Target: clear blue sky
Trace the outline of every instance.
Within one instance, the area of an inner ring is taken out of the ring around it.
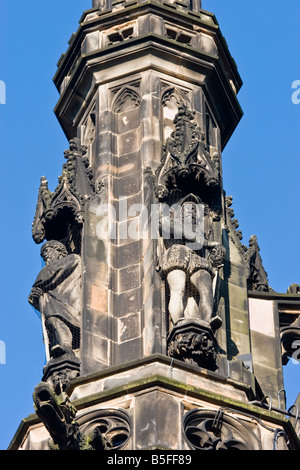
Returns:
[[[54,190],[63,165],[63,152],[68,146],[64,135],[52,111],[59,97],[52,81],[60,55],[67,50],[69,37],[76,29],[82,12],[91,7],[92,0],[0,0],[0,34],[1,46],[0,79],[6,82],[6,105],[0,105],[0,187],[1,229],[0,338],[6,345],[6,365],[0,364],[0,449],[6,449],[22,419],[33,412],[32,391],[41,378],[45,357],[40,320],[26,301],[32,284],[41,267],[39,248],[31,239],[31,229],[37,198],[40,176],[48,177],[50,189]],[[203,8],[215,13],[244,82],[239,99],[245,115],[223,153],[224,185],[227,194],[233,196],[233,205],[246,244],[253,233],[258,236],[262,256],[271,286],[278,292],[285,292],[292,282],[300,283],[299,214],[300,105],[293,105],[291,98],[293,81],[300,80],[300,31],[299,26],[300,0],[203,0]],[[288,394],[288,404],[292,404],[300,390],[300,365],[290,364],[287,369],[285,387]]]

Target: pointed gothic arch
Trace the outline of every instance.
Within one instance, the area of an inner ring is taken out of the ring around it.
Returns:
[[[135,109],[139,107],[141,102],[141,98],[138,92],[134,87],[130,86],[125,86],[120,90],[115,97],[112,107],[113,113],[120,113],[125,111],[129,111]]]
[[[174,86],[169,86],[163,91],[161,99],[162,110],[163,120],[163,141],[165,142],[171,134],[174,129],[174,120],[180,106],[184,105],[188,106],[190,104],[187,96],[180,90]]]

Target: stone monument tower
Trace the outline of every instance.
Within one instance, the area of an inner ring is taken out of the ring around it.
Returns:
[[[201,9],[201,0],[93,0],[93,7],[83,13],[78,30],[70,39],[68,48],[59,61],[54,82],[61,95],[54,111],[70,143],[57,187],[52,193],[44,176],[41,180],[32,231],[34,241],[40,245],[45,266],[35,280],[28,300],[41,314],[47,359],[42,380],[33,393],[36,412],[22,422],[11,444],[10,449],[168,450],[187,451],[205,449],[240,450],[299,449],[298,405],[286,410],[282,366],[293,353],[293,344],[300,339],[300,306],[299,287],[295,285],[285,294],[276,293],[269,287],[256,236],[245,247],[232,206],[232,198],[224,193],[222,172],[222,152],[243,115],[237,97],[242,82],[214,15]]]

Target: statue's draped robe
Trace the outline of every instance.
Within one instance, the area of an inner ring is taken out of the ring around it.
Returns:
[[[39,310],[45,320],[53,316],[59,317],[70,326],[80,329],[81,307],[81,258],[75,254],[71,254],[61,259],[57,260],[46,266],[42,270],[39,274],[32,288],[40,288],[43,292],[39,300]]]

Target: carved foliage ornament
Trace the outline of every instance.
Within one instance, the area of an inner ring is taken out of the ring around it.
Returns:
[[[206,331],[202,331],[196,332],[190,331],[176,335],[169,344],[168,351],[169,356],[178,359],[183,360],[184,362],[208,368],[215,366],[216,354],[216,343],[213,335]]]
[[[83,211],[86,201],[94,194],[95,190],[92,172],[88,160],[85,156],[88,147],[80,145],[79,140],[75,138],[70,141],[70,146],[69,150],[65,151],[65,157],[67,161],[63,166],[62,176],[59,177],[58,186],[53,194],[48,188],[48,183],[45,177],[41,178],[37,205],[34,219],[32,227],[32,232],[33,238],[36,243],[42,243],[47,237],[47,224],[54,221],[61,209],[68,208],[72,213],[75,221],[81,224],[83,221]]]
[[[271,290],[268,280],[268,276],[264,268],[262,259],[260,255],[260,250],[256,236],[252,235],[249,241],[249,248],[242,244],[241,241],[243,237],[241,231],[237,230],[239,227],[238,219],[234,218],[235,214],[232,208],[232,196],[226,196],[225,200],[227,219],[228,223],[226,227],[227,231],[233,242],[237,247],[244,259],[248,270],[248,289],[254,291],[262,291],[267,292]]]
[[[218,161],[213,161],[205,146],[205,135],[194,121],[195,113],[189,110],[186,105],[180,104],[177,114],[174,119],[175,129],[167,141],[163,151],[162,162],[156,173],[155,192],[159,200],[165,200],[169,195],[170,191],[174,190],[184,181],[192,179],[196,181],[202,179],[207,186],[215,187],[219,182],[219,176]]]
[[[235,215],[234,211],[232,207],[233,200],[232,196],[225,196],[225,203],[227,220],[226,229],[234,244],[236,245],[242,256],[244,256],[244,254],[247,250],[246,246],[242,244],[243,235],[241,230],[239,230],[239,223]]]

